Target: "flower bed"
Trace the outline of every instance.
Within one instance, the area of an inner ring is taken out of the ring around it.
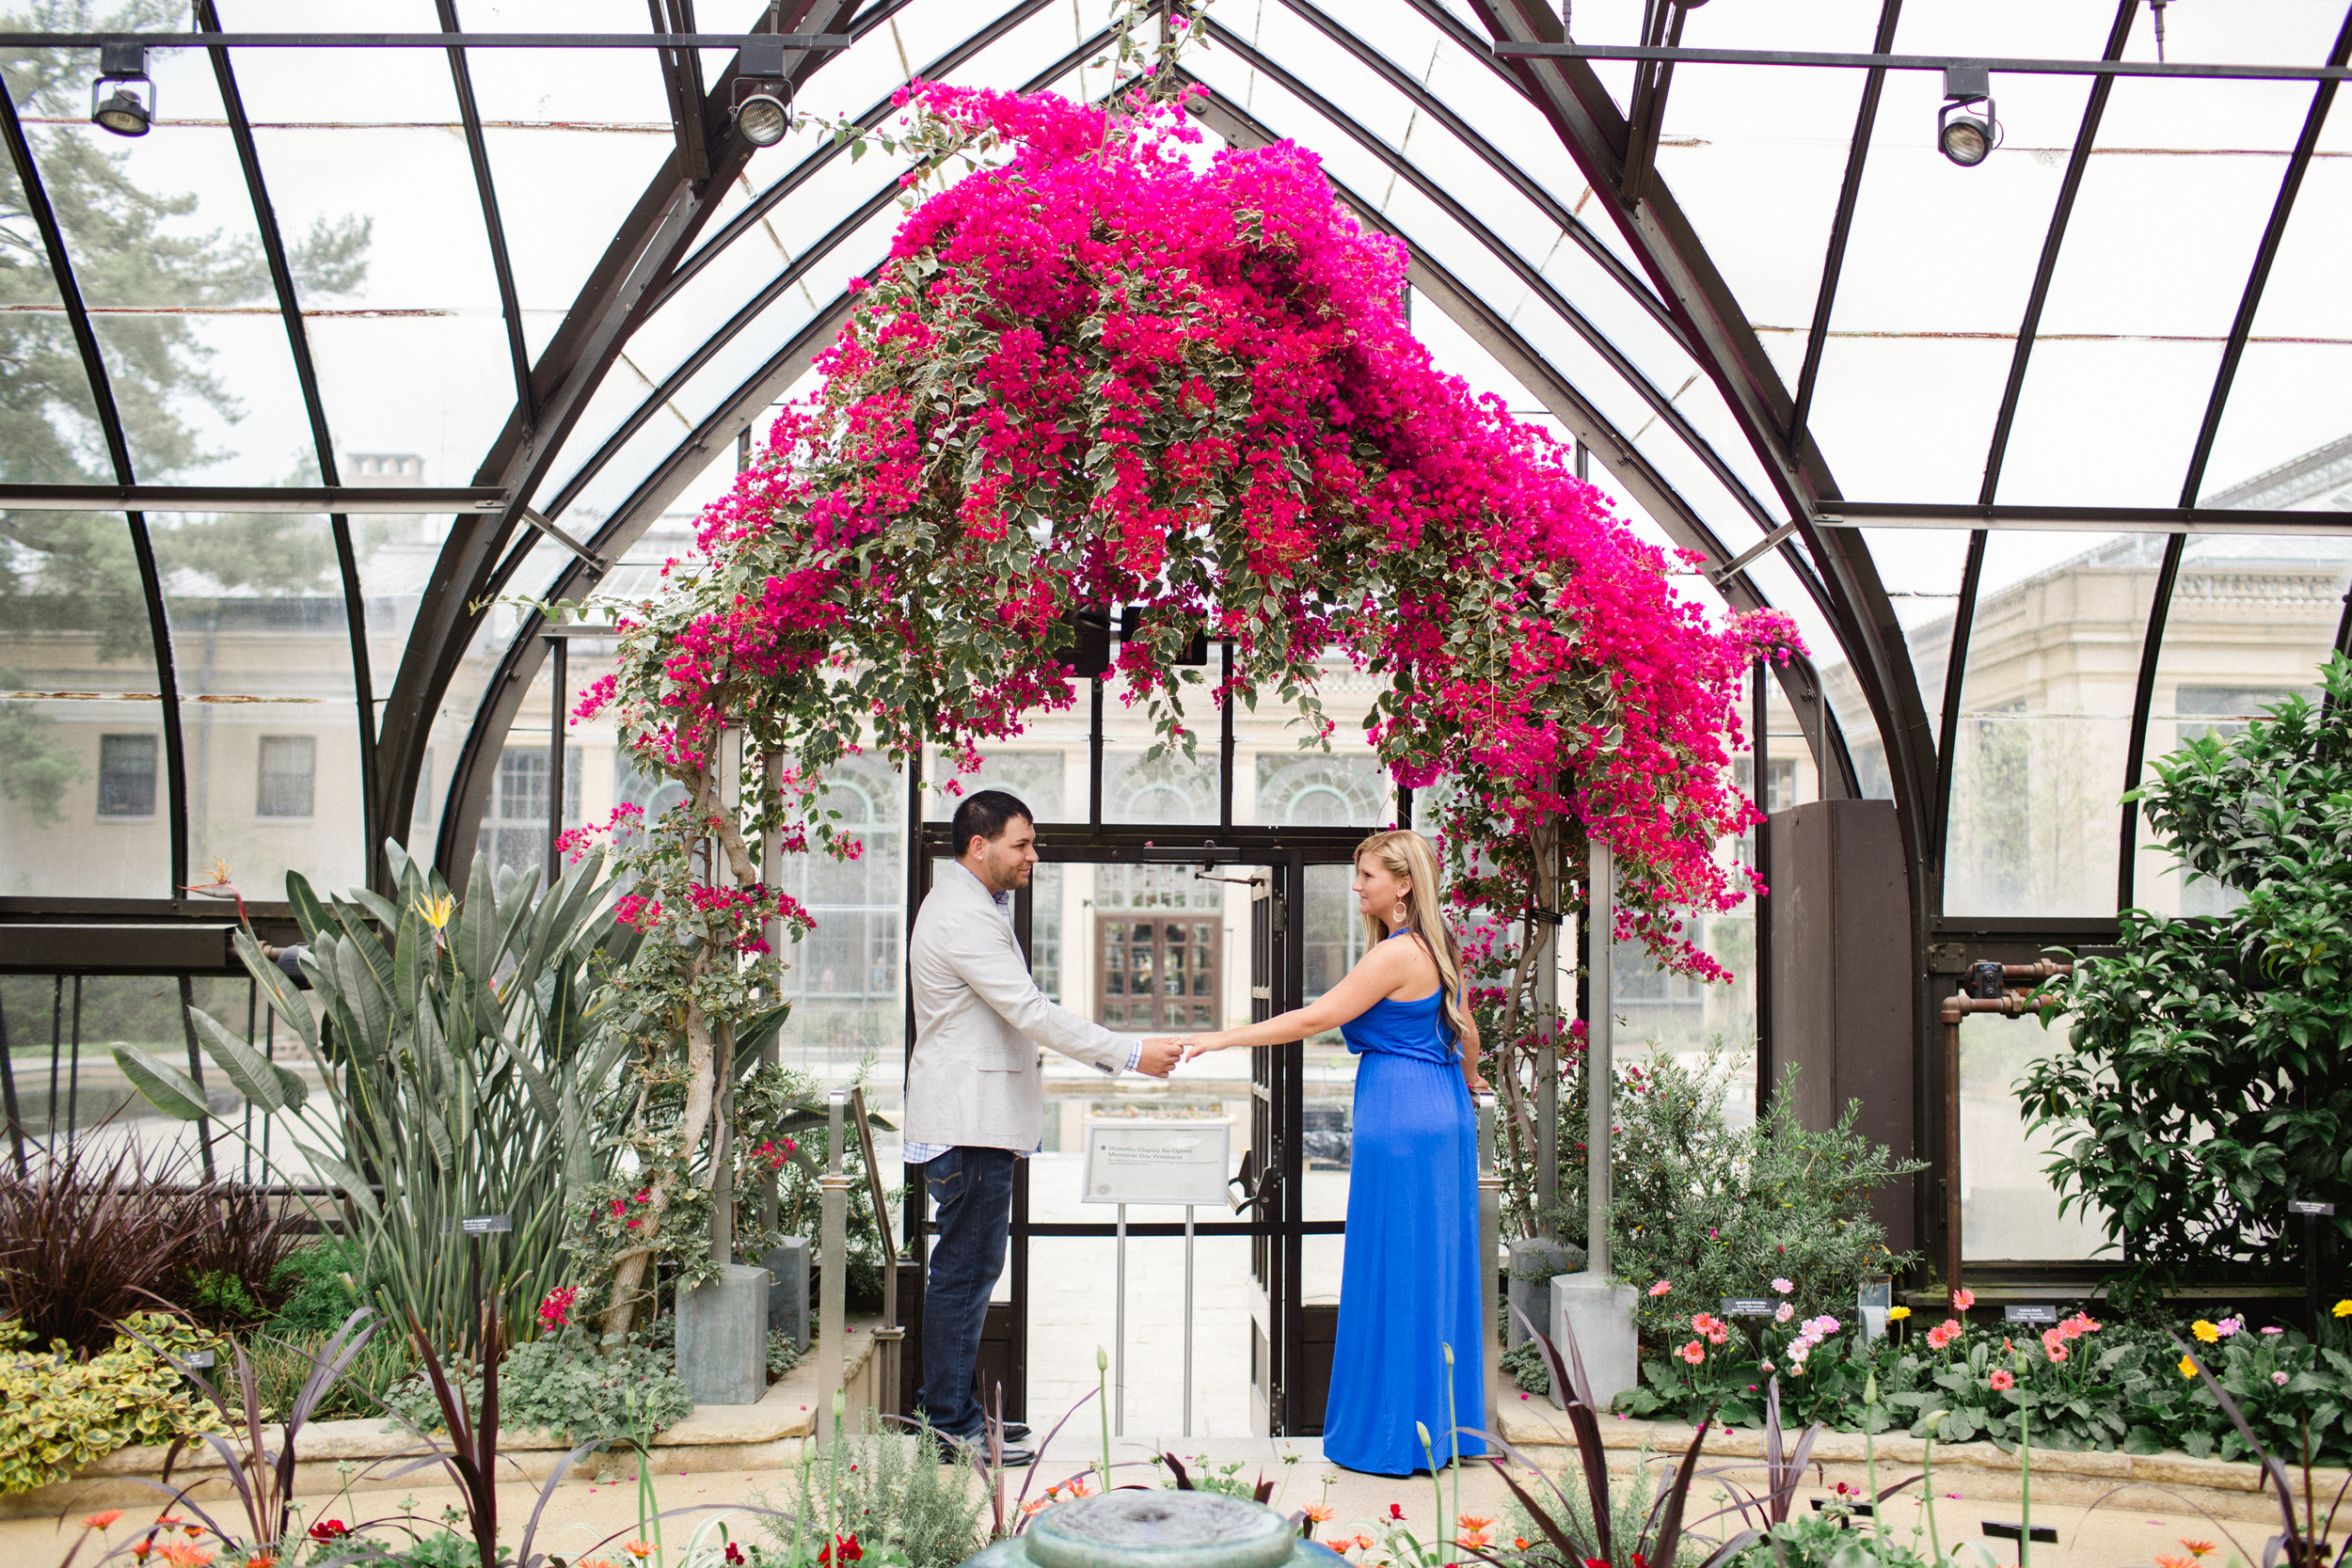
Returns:
[[[1793,1426],[1820,1421],[1837,1431],[1909,1432],[1954,1444],[1982,1437],[2004,1449],[2014,1449],[2025,1425],[2036,1449],[2115,1451],[2150,1457],[2173,1449],[2194,1458],[2241,1459],[2251,1452],[2216,1394],[2225,1390],[2258,1441],[2280,1457],[2352,1463],[2352,1356],[2278,1325],[2252,1326],[2240,1315],[2196,1321],[2179,1332],[2094,1320],[2083,1311],[2043,1329],[1973,1324],[1957,1313],[1921,1331],[1907,1307],[1893,1309],[1889,1333],[1866,1347],[1855,1326],[1825,1313],[1798,1323],[1786,1303],[1776,1315],[1745,1328],[1705,1312],[1692,1314],[1688,1340],[1645,1361],[1643,1385],[1620,1396],[1615,1408],[1629,1416],[1713,1417],[1729,1427],[1759,1426],[1768,1381],[1777,1374],[1785,1417]],[[1880,1403],[1865,1405],[1865,1385],[1874,1377]],[[1975,1298],[1963,1290],[1957,1304],[1963,1314]]]

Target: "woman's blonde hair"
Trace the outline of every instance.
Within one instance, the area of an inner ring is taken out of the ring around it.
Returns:
[[[1461,975],[1459,949],[1451,927],[1443,918],[1439,863],[1434,847],[1425,837],[1411,830],[1391,830],[1373,834],[1359,844],[1354,858],[1359,862],[1368,856],[1390,874],[1407,882],[1406,927],[1421,937],[1438,966],[1443,1000],[1441,1009],[1458,1048],[1471,1027]],[[1369,942],[1376,942],[1389,937],[1389,927],[1381,916],[1367,911],[1364,915]]]

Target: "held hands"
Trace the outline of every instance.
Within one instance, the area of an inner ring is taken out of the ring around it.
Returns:
[[[1138,1070],[1150,1076],[1166,1079],[1184,1059],[1188,1041],[1185,1037],[1161,1036],[1143,1038]]]

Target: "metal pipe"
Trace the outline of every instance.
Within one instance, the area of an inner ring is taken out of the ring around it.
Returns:
[[[763,798],[760,803],[761,873],[763,882],[771,891],[780,887],[783,879],[783,855],[779,836],[771,823],[764,822],[778,796],[783,756],[778,748],[763,748],[761,754]],[[772,1166],[763,1175],[760,1205],[761,1226],[765,1231],[775,1231],[780,1212],[778,1171]],[[772,914],[762,924],[762,935],[771,958],[780,952],[784,937],[781,914]],[[781,1030],[771,1030],[761,1049],[762,1067],[781,1066]],[[781,999],[773,994],[762,998],[765,1006],[775,1006]],[[888,1276],[895,1295],[895,1268]],[[883,1212],[878,1203],[878,1216]]]
[[[1127,1205],[1118,1204],[1115,1276],[1115,1313],[1113,1384],[1114,1410],[1112,1428],[1114,1435],[1124,1436],[1125,1351],[1126,1344]]]
[[[1623,61],[1645,61],[1938,72],[1956,67],[1974,67],[1998,73],[2102,77],[2137,76],[2195,79],[2335,82],[2352,78],[2352,69],[2332,66],[2244,65],[2207,63],[1931,55],[1584,44],[1566,42],[1502,41],[1492,45],[1492,54],[1501,59],[1541,57]]]
[[[1481,1362],[1485,1382],[1483,1430],[1490,1435],[1500,1431],[1502,1333],[1498,1318],[1498,1270],[1501,1255],[1501,1204],[1503,1182],[1496,1162],[1497,1099],[1492,1093],[1474,1096],[1477,1146],[1478,1196],[1478,1254],[1482,1333]]]
[[[2014,1019],[2037,1012],[2044,999],[2026,990],[2009,990],[1997,998],[1975,998],[1956,993],[1944,997],[1940,1010],[1943,1032],[1944,1151],[1945,1274],[1948,1291],[1957,1292],[1963,1285],[1963,1137],[1961,1105],[1961,1023],[1970,1014],[1993,1014]],[[2045,959],[2027,964],[2002,964],[2003,978],[2038,981],[2074,974],[2076,965]]]
[[[844,1114],[849,1097],[845,1090],[833,1090],[829,1096],[827,1169],[820,1179],[820,1265],[818,1411],[817,1435],[820,1446],[833,1437],[833,1399],[842,1386],[845,1345],[845,1296],[847,1265],[846,1213],[850,1180],[843,1171]]]
[[[1187,1203],[1184,1207],[1184,1270],[1183,1362],[1183,1436],[1192,1436],[1194,1388],[1195,1230],[1195,1207]]]
[[[1613,1084],[1613,1026],[1610,959],[1613,943],[1614,913],[1613,864],[1611,848],[1603,839],[1592,841],[1588,863],[1588,896],[1591,959],[1588,963],[1588,1010],[1585,1064],[1588,1096],[1587,1163],[1588,1207],[1587,1270],[1597,1278],[1610,1274],[1612,1266],[1609,1232],[1612,1205],[1612,1139]]]
[[[568,639],[550,638],[550,666],[551,696],[548,770],[548,798],[547,814],[548,832],[545,861],[547,889],[553,890],[561,879],[562,857],[559,843],[563,831],[564,779],[564,722],[567,695]]]
[[[1562,921],[1565,903],[1562,858],[1563,821],[1555,816],[1549,838],[1538,836],[1537,900],[1545,906],[1541,957],[1538,964],[1534,1012],[1538,1044],[1536,1059],[1536,1205],[1539,1231],[1548,1237],[1555,1233],[1559,1195],[1559,1060],[1557,1039]]]

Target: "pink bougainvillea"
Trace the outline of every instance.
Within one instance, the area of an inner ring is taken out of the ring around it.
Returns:
[[[820,366],[823,389],[776,420],[767,448],[702,521],[698,568],[633,629],[613,699],[642,764],[691,770],[729,718],[764,729],[807,766],[865,739],[893,754],[1015,733],[1025,713],[1071,704],[1071,612],[1113,604],[1141,606],[1141,638],[1121,647],[1117,681],[1179,743],[1180,650],[1200,631],[1232,643],[1232,671],[1216,696],[1273,689],[1295,694],[1312,726],[1317,659],[1335,651],[1389,678],[1369,737],[1401,784],[1448,786],[1444,826],[1462,867],[1483,848],[1492,873],[1464,880],[1461,901],[1515,913],[1532,899],[1527,856],[1510,846],[1560,812],[1610,841],[1622,865],[1621,928],[1693,974],[1721,973],[1681,937],[1678,911],[1729,908],[1748,888],[1715,848],[1753,816],[1727,777],[1740,681],[1754,660],[1795,648],[1793,626],[1774,612],[1719,622],[1672,590],[1677,562],[1618,522],[1556,441],[1438,370],[1404,323],[1404,248],[1360,229],[1335,198],[1313,153],[1294,144],[1196,156],[1197,134],[1171,102],[1096,109],[1056,97],[915,84],[906,101],[944,134],[1007,154],[915,208]]]

